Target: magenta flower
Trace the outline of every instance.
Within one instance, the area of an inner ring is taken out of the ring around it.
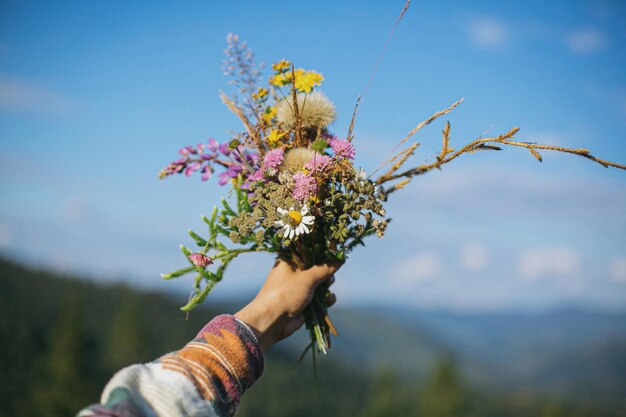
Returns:
[[[211,138],[209,139],[208,140],[208,146],[207,144],[208,149],[212,152],[216,152],[218,148],[219,145],[216,139]]]
[[[260,169],[259,169],[249,176],[248,179],[249,182],[254,182],[263,180],[263,171]]]
[[[218,146],[219,153],[220,151],[224,156],[229,156],[231,152],[231,150],[228,145],[229,144],[223,143]]]
[[[184,156],[188,156],[191,153],[196,153],[191,151],[195,151],[195,149],[191,146],[186,146],[184,147],[179,149],[179,153]]]
[[[228,183],[231,178],[236,178],[241,174],[243,174],[244,179],[259,169],[259,154],[256,152],[247,151],[243,145],[239,145],[235,149],[231,149],[228,144],[220,143],[211,137],[206,144],[199,144],[195,147],[193,146],[185,146],[178,151],[183,157],[171,163],[162,170],[159,174],[160,179],[171,175],[182,173],[189,177],[196,172],[201,172],[201,180],[205,181],[212,177],[215,172],[219,169],[225,168],[227,170],[218,175],[220,185],[224,185]]]
[[[320,172],[326,169],[330,163],[331,158],[326,155],[316,154],[313,158],[308,161],[304,166],[304,168],[311,172]]]
[[[199,162],[194,162],[186,167],[184,171],[184,175],[187,176],[189,176],[193,174],[193,173],[201,168],[201,163]]]
[[[212,264],[213,260],[209,257],[203,254],[199,253],[193,253],[188,257],[191,262],[192,262],[194,266],[203,268],[208,266]]]
[[[227,171],[223,172],[218,175],[219,179],[218,184],[220,185],[224,185],[228,183],[231,178],[235,178],[241,173],[243,169],[242,166],[235,163],[231,163],[231,164],[227,170]]]
[[[245,154],[246,158],[246,160],[249,164],[253,166],[258,165],[259,159],[259,154],[255,152],[250,152]]]
[[[336,138],[331,138],[329,143],[336,156],[341,158],[354,159],[355,154],[355,150],[353,145],[349,141],[345,140],[341,140]]]
[[[213,173],[212,169],[210,165],[206,165],[202,168],[201,172],[204,174],[201,177],[202,181],[206,181],[211,178],[211,177]]]
[[[311,175],[305,174],[299,172],[294,175],[293,179],[295,183],[294,188],[292,193],[293,197],[302,202],[303,202],[316,194],[317,190],[317,184],[316,180]]]
[[[222,186],[228,183],[231,177],[229,176],[227,172],[223,172],[218,175],[219,181],[218,179],[218,183],[221,187]]]

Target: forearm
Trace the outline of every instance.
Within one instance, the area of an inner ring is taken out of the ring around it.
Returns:
[[[179,351],[168,354],[149,364],[133,365],[118,372],[106,386],[101,399],[101,404],[91,406],[80,412],[78,416],[115,416],[134,417],[151,415],[166,416],[172,415],[233,416],[241,396],[260,376],[263,370],[263,357],[256,336],[247,326],[233,316],[222,315],[216,317],[203,328],[194,339]]]

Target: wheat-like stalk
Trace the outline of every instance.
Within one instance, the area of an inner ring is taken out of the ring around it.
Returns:
[[[253,141],[260,152],[263,152],[263,148],[261,145],[261,138],[257,130],[256,125],[250,123],[244,112],[228,95],[221,91],[220,92],[220,98],[230,111],[234,113],[242,122],[249,136]]]
[[[406,149],[397,153],[395,153],[399,147],[400,147],[410,139],[414,135],[420,130],[427,125],[439,117],[448,113],[464,101],[464,97],[460,99],[447,108],[439,111],[434,114],[427,119],[421,122],[406,135],[390,152],[389,155],[394,155],[389,157],[386,161],[381,162],[374,170],[370,175],[371,177],[382,168],[392,163],[406,151]]]
[[[346,140],[351,141],[352,141],[353,137],[353,131],[355,124],[357,114],[359,106],[361,100],[361,96],[360,95],[357,99],[353,112],[347,135],[346,136]]]
[[[417,142],[397,153],[380,165],[376,170],[393,163],[391,167],[387,172],[376,179],[376,183],[383,184],[396,180],[401,180],[385,190],[390,193],[402,188],[408,184],[413,177],[424,174],[434,169],[440,169],[442,165],[448,163],[464,154],[487,150],[502,150],[502,145],[526,148],[541,163],[542,157],[538,150],[547,150],[568,153],[578,155],[597,163],[607,168],[612,167],[626,170],[626,165],[604,160],[593,156],[588,149],[582,148],[578,149],[520,141],[511,140],[520,129],[516,127],[501,135],[494,137],[480,137],[468,143],[458,150],[450,148],[450,124],[448,120],[442,132],[442,147],[434,162],[417,166],[398,173],[397,172],[414,152],[419,143]],[[394,151],[405,142],[419,130],[439,117],[447,113],[460,104],[464,100],[459,100],[448,108],[436,113],[416,126],[394,149]]]

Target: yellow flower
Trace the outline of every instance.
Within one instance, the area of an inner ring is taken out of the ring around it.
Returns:
[[[272,65],[272,69],[276,72],[282,72],[290,68],[291,64],[290,62],[284,59],[281,59],[281,60],[277,62]]]
[[[280,132],[276,129],[272,129],[267,139],[271,144],[274,144],[280,140],[286,133],[284,132]]]
[[[319,86],[324,79],[322,75],[316,72],[312,71],[307,72],[300,75],[296,74],[295,84],[295,88],[306,93],[310,93],[314,86]]]
[[[267,107],[263,115],[262,116],[263,120],[268,124],[271,124],[271,120],[275,117],[277,112],[276,107],[272,106],[271,107]]]
[[[282,73],[280,73],[273,76],[269,78],[269,84],[270,84],[277,87],[281,87],[291,82],[287,79],[286,74]]]
[[[300,68],[293,70],[293,75],[291,71],[289,71],[285,74],[286,78],[289,82],[292,82],[293,80],[293,76],[295,75],[296,80],[304,75],[305,71],[304,69]]]
[[[268,90],[265,88],[259,87],[256,93],[252,94],[252,98],[256,100],[259,100],[264,98],[267,97],[268,93]]]
[[[289,71],[278,73],[269,78],[269,83],[274,86],[281,87],[289,84],[294,83],[296,89],[302,92],[310,93],[315,86],[319,86],[324,79],[322,75],[314,71],[306,71],[301,68],[297,68],[293,72]]]

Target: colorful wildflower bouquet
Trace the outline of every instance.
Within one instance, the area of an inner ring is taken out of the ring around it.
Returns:
[[[280,60],[272,65],[272,73],[266,86],[260,86],[261,72],[246,44],[231,34],[228,38],[224,71],[240,94],[231,97],[221,92],[221,100],[243,123],[245,130],[221,142],[211,138],[205,143],[180,149],[181,158],[169,164],[160,174],[161,179],[176,174],[191,175],[198,172],[205,181],[217,174],[219,184],[231,186],[234,201],[221,200],[221,206],[215,207],[209,217],[201,217],[208,227],[208,237],[189,232],[198,250],[180,246],[190,265],[162,277],[171,279],[195,272],[195,287],[188,303],[181,310],[188,311],[203,301],[223,276],[228,266],[238,255],[249,252],[269,252],[303,270],[320,263],[343,262],[349,253],[370,235],[383,236],[390,220],[386,215],[384,204],[390,194],[404,187],[414,177],[440,167],[464,154],[487,150],[500,150],[505,145],[525,148],[541,162],[540,150],[553,150],[576,154],[609,167],[626,168],[621,165],[595,158],[585,149],[572,149],[512,140],[517,128],[496,137],[481,137],[455,150],[449,142],[450,123],[444,126],[441,152],[428,164],[404,167],[420,143],[407,143],[418,130],[455,108],[462,100],[435,114],[419,124],[404,138],[375,172],[384,172],[376,177],[365,174],[356,164],[353,131],[358,101],[346,137],[336,137],[329,128],[336,116],[335,106],[319,89],[324,79],[318,72],[295,67],[290,61]],[[305,311],[306,325],[311,337],[311,347],[325,354],[330,345],[330,334],[337,334],[326,309],[324,289],[318,289]]]

